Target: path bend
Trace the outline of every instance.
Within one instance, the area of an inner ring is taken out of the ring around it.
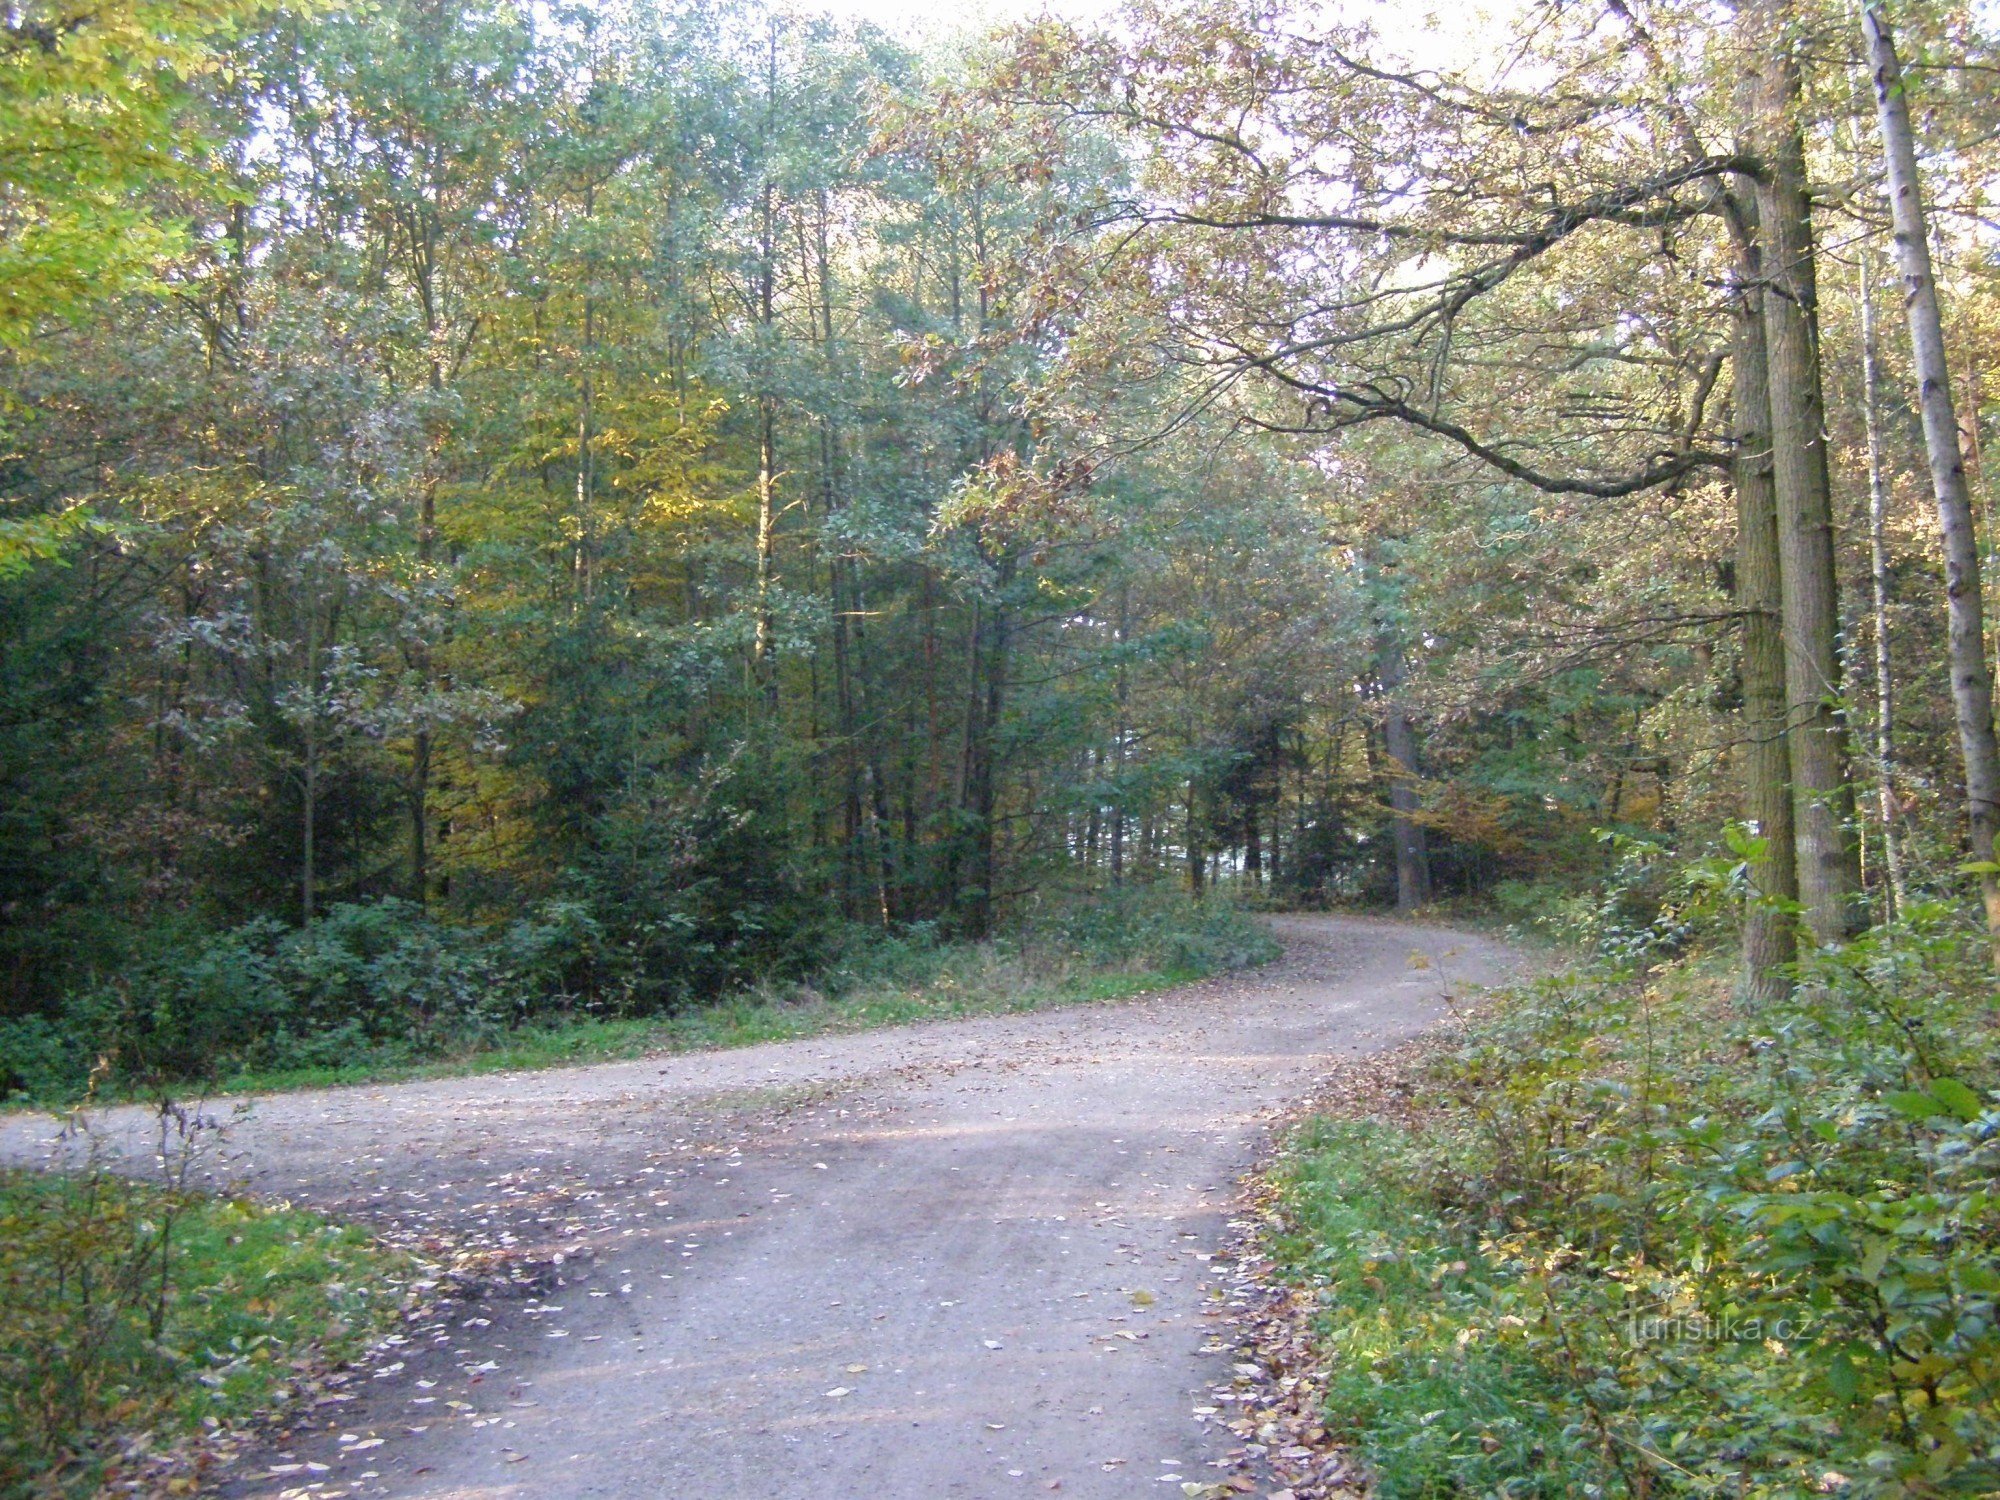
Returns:
[[[1167,1494],[1212,1479],[1229,1434],[1192,1413],[1228,1368],[1205,1320],[1235,1178],[1253,1162],[1266,1118],[1302,1097],[1337,1060],[1393,1046],[1441,1017],[1444,993],[1504,978],[1514,957],[1492,939],[1378,919],[1294,916],[1274,919],[1288,951],[1267,968],[1135,1000],[572,1069],[266,1096],[256,1101],[209,1164],[217,1179],[415,1237],[441,1233],[508,1248],[549,1268],[526,1293],[459,1304],[283,1445],[245,1455],[215,1493],[243,1497],[364,1495],[449,1500],[687,1497],[691,1500],[918,1500],[1060,1494],[1073,1500]],[[18,1115],[0,1122],[0,1161],[46,1160],[48,1122]],[[141,1117],[115,1112],[104,1124],[113,1145],[146,1150]]]

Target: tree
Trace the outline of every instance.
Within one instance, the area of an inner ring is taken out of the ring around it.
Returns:
[[[225,44],[263,6],[256,0],[29,0],[0,14],[0,349],[20,353],[54,321],[76,321],[112,297],[154,285],[164,265],[187,246],[186,234],[147,196],[154,187],[198,181],[205,144],[189,110],[201,82],[223,70]]]
[[[2000,827],[2000,749],[1996,749],[1991,671],[1985,654],[1982,593],[1974,525],[1952,396],[1950,372],[1936,290],[1904,77],[1884,8],[1878,1],[1863,6],[1862,22],[1880,123],[1886,177],[1894,227],[1893,244],[1903,284],[1926,450],[1943,547],[1949,616],[1949,668],[1964,778],[1969,851],[1980,882],[1996,966],[2000,964],[2000,865],[1995,864],[1994,839]]]
[[[1109,235],[1159,317],[1159,361],[1192,369],[1191,400],[1207,403],[1258,387],[1281,403],[1244,420],[1327,443],[1361,426],[1393,421],[1531,491],[1606,500],[1681,488],[1735,463],[1708,401],[1732,342],[1746,363],[1761,355],[1763,395],[1743,398],[1766,413],[1780,565],[1774,576],[1779,631],[1765,629],[1765,601],[1748,601],[1748,685],[1759,695],[1781,667],[1786,705],[1774,720],[1759,696],[1745,737],[1760,747],[1782,723],[1795,859],[1763,862],[1759,878],[1780,905],[1789,900],[1787,863],[1798,869],[1808,927],[1825,942],[1852,930],[1858,877],[1837,707],[1839,622],[1823,424],[1813,244],[1790,8],[1774,2],[1746,7],[1734,43],[1752,85],[1708,117],[1736,130],[1745,148],[1713,148],[1675,81],[1685,72],[1626,5],[1610,6],[1634,38],[1630,49],[1590,51],[1578,35],[1548,28],[1523,44],[1548,57],[1566,83],[1552,93],[1419,72],[1370,55],[1366,32],[1331,19],[1302,28],[1264,7],[1198,6],[1157,14],[1131,47],[1046,27],[1026,33],[993,91],[1018,108],[1115,123],[1149,142],[1154,162],[1140,192],[1109,197],[1083,233]],[[1716,326],[1724,256],[1759,314],[1758,348]],[[1772,829],[1776,760],[1754,747],[1741,758],[1753,821]],[[1757,987],[1768,991],[1786,948],[1753,915],[1747,935]],[[1734,464],[1752,499],[1746,535],[1762,536],[1758,471]],[[1678,45],[1697,59],[1724,39],[1695,31]]]

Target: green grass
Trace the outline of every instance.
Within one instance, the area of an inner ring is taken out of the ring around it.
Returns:
[[[71,1174],[0,1173],[0,1481],[0,1499],[89,1493],[105,1479],[105,1454],[136,1431],[170,1443],[212,1419],[226,1426],[272,1406],[300,1381],[358,1354],[396,1323],[406,1290],[422,1273],[417,1261],[376,1244],[365,1233],[292,1209],[159,1189],[96,1170]]]
[[[1519,1497],[1581,1493],[1579,1483],[1604,1481],[1594,1456],[1576,1434],[1566,1391],[1525,1349],[1519,1330],[1538,1315],[1509,1280],[1484,1262],[1477,1242],[1438,1219],[1406,1187],[1409,1143],[1400,1129],[1381,1124],[1314,1120],[1290,1140],[1277,1179],[1288,1228],[1272,1248],[1285,1274],[1322,1287],[1321,1329],[1328,1369],[1327,1404],[1330,1431],[1353,1443],[1375,1474],[1381,1500],[1478,1495]]]
[[[1328,1420],[1370,1463],[1382,1498],[1597,1494],[1787,1500],[1823,1492],[1861,1496],[2000,1495],[2000,1075],[1994,1067],[1992,978],[1984,931],[1961,907],[1928,906],[1813,959],[1793,996],[1746,1007],[1732,996],[1733,962],[1712,952],[1663,959],[1658,945],[1509,988],[1438,1045],[1411,1075],[1420,1112],[1391,1123],[1317,1120],[1296,1131],[1272,1179],[1282,1209],[1274,1253],[1287,1273],[1319,1287]]]
[[[920,1022],[1114,1001],[1193,982],[1207,972],[1196,968],[1065,974],[1037,980],[1004,958],[955,966],[930,984],[861,990],[835,998],[756,992],[730,997],[699,1009],[668,1017],[629,1019],[580,1018],[558,1024],[526,1026],[434,1059],[366,1061],[343,1067],[302,1067],[241,1072],[220,1081],[220,1093],[266,1092],[564,1067],[625,1060],[662,1053],[725,1049]]]

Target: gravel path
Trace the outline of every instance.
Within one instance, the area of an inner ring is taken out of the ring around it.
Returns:
[[[882,1500],[946,1497],[1175,1495],[1218,1478],[1230,1435],[1194,1411],[1228,1368],[1207,1323],[1235,1177],[1253,1162],[1264,1118],[1301,1097],[1334,1060],[1391,1046],[1438,1018],[1446,988],[1495,981],[1511,963],[1500,944],[1461,934],[1363,918],[1277,918],[1288,954],[1269,968],[1133,1001],[565,1070],[259,1098],[210,1163],[217,1178],[421,1238],[433,1234],[511,1249],[538,1273],[462,1304],[278,1446],[244,1455],[216,1493],[234,1496],[385,1496],[491,1500],[590,1496]],[[0,1119],[0,1161],[46,1157],[46,1120]],[[126,1112],[106,1120],[109,1138],[144,1150],[143,1122]]]

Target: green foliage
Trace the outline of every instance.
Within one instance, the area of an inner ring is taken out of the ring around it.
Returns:
[[[1031,951],[1050,951],[1099,968],[1139,967],[1144,969],[1204,974],[1254,966],[1276,958],[1281,948],[1267,929],[1226,898],[1193,904],[1178,892],[1148,885],[1065,896],[1054,894],[1023,916],[1023,941]]]
[[[1141,889],[1049,904],[989,943],[944,942],[932,923],[887,931],[822,921],[815,967],[754,966],[755,944],[728,950],[703,940],[698,923],[659,924],[641,940],[620,938],[624,908],[603,917],[580,900],[547,901],[516,920],[483,930],[440,921],[397,899],[334,906],[307,932],[264,917],[219,934],[161,933],[111,977],[73,992],[57,1015],[0,1019],[0,1089],[32,1100],[63,1103],[82,1096],[102,1058],[104,1080],[116,1090],[195,1081],[239,1087],[276,1082],[333,1082],[446,1065],[485,1068],[594,1060],[677,1046],[736,1045],[828,1030],[1099,998],[1130,991],[1125,979],[1161,984],[1267,961],[1279,948],[1263,927],[1227,900],[1193,904],[1174,893]],[[720,951],[742,967],[712,973]],[[721,997],[694,988],[712,979],[726,990]]]
[[[125,1079],[421,1063],[576,1016],[649,1020],[853,963],[861,928],[1014,942],[1046,893],[1186,881],[1282,902],[1381,898],[1391,869],[1379,753],[1381,625],[1408,635],[1412,689],[1460,626],[1430,626],[1431,544],[1397,544],[1394,589],[1344,539],[1375,503],[1371,465],[1331,467],[1287,442],[1243,443],[1235,414],[1201,415],[1100,462],[1109,428],[1153,421],[1187,397],[1164,366],[1136,379],[1123,354],[1053,385],[1077,326],[1039,260],[1130,172],[1125,150],[1097,128],[1032,129],[970,88],[993,53],[919,55],[868,29],[639,0],[572,27],[522,5],[392,0],[364,6],[45,1],[0,21],[0,251],[32,259],[38,213],[77,232],[29,268],[9,261],[0,310],[0,852],[0,1088],[63,1094],[107,1051]],[[1542,873],[1605,777],[1597,743],[1640,702],[1598,671],[1566,674],[1466,729],[1455,770],[1478,794],[1433,810],[1443,884]],[[1242,960],[1255,938],[1053,896],[1087,960],[1177,971]]]
[[[0,349],[23,347],[52,319],[74,320],[109,297],[150,283],[165,260],[186,246],[175,220],[146,201],[147,189],[197,180],[200,140],[188,119],[196,80],[223,69],[221,46],[261,5],[249,0],[26,0],[0,14],[0,260]],[[9,566],[18,537],[0,531],[0,571]]]
[[[98,1169],[61,1174],[0,1173],[0,1430],[0,1498],[93,1494],[103,1471],[106,1439],[146,1431],[171,1439],[210,1420],[242,1421],[280,1399],[305,1367],[330,1365],[360,1352],[393,1322],[416,1269],[406,1258],[373,1245],[358,1229],[336,1227],[310,1214],[132,1182]]]
[[[740,758],[669,788],[635,790],[604,812],[577,853],[569,884],[610,937],[609,971],[596,999],[634,1014],[685,1005],[761,980],[797,979],[824,963],[840,910],[814,887],[812,866],[791,839],[784,810],[785,772],[767,762],[753,767]]]
[[[2000,1197],[2000,1114],[1983,941],[1939,907],[1917,907],[1905,919],[1815,960],[1792,1001],[1746,1015],[1726,1002],[1726,982],[1700,960],[1634,973],[1629,961],[1549,978],[1504,994],[1429,1071],[1439,1110],[1416,1132],[1324,1133],[1301,1141],[1289,1185],[1302,1224],[1293,1263],[1310,1268],[1339,1253],[1357,1184],[1408,1195],[1414,1211],[1381,1219],[1382,1261],[1465,1265],[1425,1293],[1375,1291],[1351,1274],[1335,1274],[1328,1305],[1336,1357],[1365,1336],[1411,1360],[1440,1359],[1467,1397],[1425,1424],[1409,1401],[1340,1384],[1334,1400],[1383,1472],[1385,1494],[1574,1493],[1589,1484],[1638,1493],[1793,1495],[1829,1488],[1868,1494],[1991,1493],[2000,1483]],[[1548,1463],[1546,1482],[1505,1457],[1514,1441],[1487,1419],[1481,1388],[1492,1359],[1541,1392],[1513,1406]]]
[[[1289,1142],[1278,1178],[1290,1224],[1275,1250],[1290,1273],[1328,1286],[1320,1324],[1327,1361],[1327,1411],[1331,1430],[1356,1444],[1374,1470],[1383,1500],[1479,1495],[1518,1497],[1575,1495],[1611,1478],[1588,1439],[1573,1428],[1570,1393],[1563,1378],[1535,1358],[1525,1331],[1541,1315],[1489,1266],[1476,1242],[1409,1183],[1412,1149],[1386,1126],[1311,1120]]]
[[[594,975],[601,958],[602,936],[590,913],[573,902],[551,902],[491,932],[441,923],[394,899],[334,906],[309,930],[264,917],[215,935],[187,929],[157,931],[113,975],[70,993],[58,1014],[0,1020],[5,1088],[44,1100],[77,1098],[97,1058],[109,1058],[113,1079],[124,1085],[218,1079],[274,1067],[330,1067],[362,1058],[391,1062],[425,1057],[492,1039],[529,1016],[556,1013],[577,1002],[571,984]]]

